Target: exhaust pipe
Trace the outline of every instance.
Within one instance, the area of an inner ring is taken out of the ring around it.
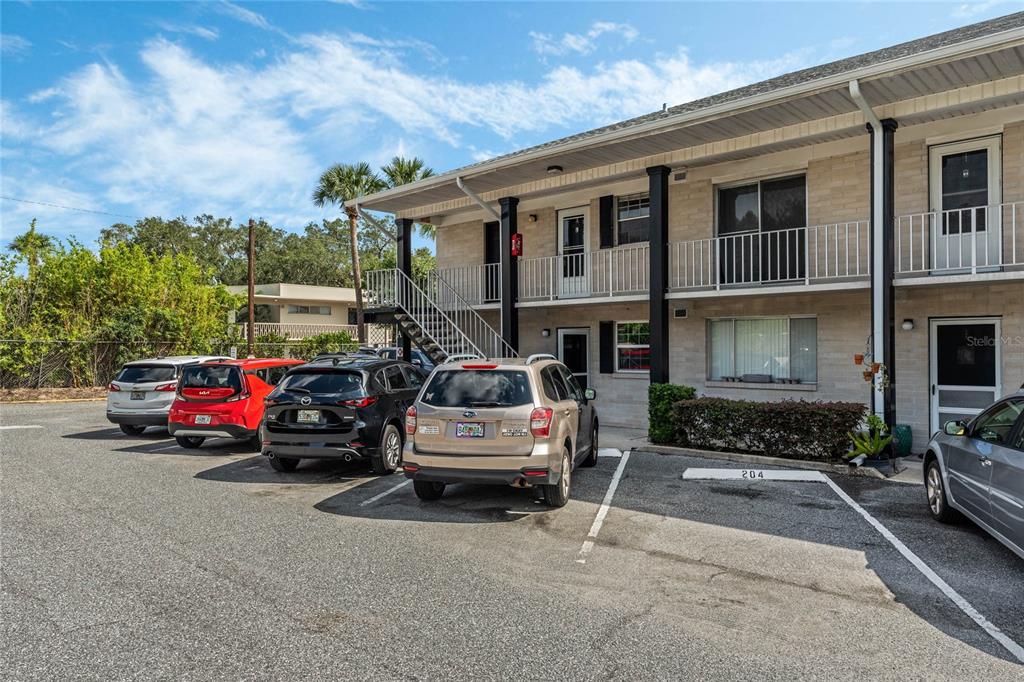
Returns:
[[[512,482],[512,487],[521,489],[534,487],[522,477],[516,477]]]

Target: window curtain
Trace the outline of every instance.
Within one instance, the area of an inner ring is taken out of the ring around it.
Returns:
[[[710,324],[710,364],[709,371],[711,379],[715,380],[727,376],[734,376],[733,359],[733,330],[734,324],[733,320],[713,320]]]
[[[790,351],[791,363],[790,378],[800,379],[802,382],[813,383],[817,382],[816,369],[817,341],[816,336],[816,318],[792,318],[790,322]]]
[[[735,321],[735,353],[736,375],[741,376],[745,374],[765,374],[780,378],[789,378],[789,332],[787,319],[752,319]]]

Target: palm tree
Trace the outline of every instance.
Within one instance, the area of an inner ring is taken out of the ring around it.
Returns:
[[[417,157],[407,158],[396,156],[389,163],[381,168],[387,187],[392,188],[427,178],[434,175],[433,169],[426,166],[424,161]],[[435,227],[429,224],[418,223],[420,233],[424,236],[433,239],[435,235]]]
[[[380,191],[386,188],[385,182],[375,174],[367,163],[361,162],[357,164],[335,164],[323,172],[312,195],[313,202],[321,208],[327,203],[342,206],[349,220],[352,263],[356,298],[357,328],[358,341],[361,345],[366,343],[362,291],[361,273],[358,248],[357,233],[358,214],[355,208],[344,205],[348,201]]]
[[[39,264],[43,255],[53,250],[55,241],[49,236],[38,232],[36,228],[36,219],[32,218],[28,232],[14,238],[9,244],[7,248],[16,253],[27,262],[28,280],[32,282],[35,271]]]

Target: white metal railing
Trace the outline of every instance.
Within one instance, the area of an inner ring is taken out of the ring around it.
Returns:
[[[649,245],[641,244],[575,254],[523,259],[519,261],[519,298],[523,301],[550,300],[565,298],[596,297],[613,297],[618,295],[645,294],[649,292]]]
[[[256,322],[254,331],[255,335],[277,334],[286,335],[290,338],[303,338],[316,335],[343,331],[348,333],[355,339],[357,335],[357,325],[351,325],[304,323],[278,323]],[[244,322],[239,324],[245,326]]]
[[[436,271],[448,285],[458,293],[460,297],[473,305],[480,305],[501,302],[500,263],[487,264],[442,268]]]
[[[669,288],[675,290],[751,286],[765,284],[806,283],[867,277],[870,273],[870,222],[865,220],[774,231],[732,235],[669,244]]]
[[[913,276],[933,274],[952,274],[983,271],[1024,265],[1024,202],[1011,202],[992,205],[904,215],[896,218],[896,275]]]
[[[447,355],[473,353],[488,357],[515,357],[516,353],[464,298],[435,273],[430,273],[422,282],[415,282],[398,269],[371,271],[365,273],[367,299],[370,305],[395,308],[407,314],[420,328],[425,336],[434,343]]]

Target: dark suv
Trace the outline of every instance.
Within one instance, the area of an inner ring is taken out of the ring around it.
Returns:
[[[393,473],[400,465],[404,434],[405,413],[415,400],[427,374],[409,363],[366,356],[335,356],[316,360],[290,370],[266,399],[266,408],[262,430],[262,452],[276,471],[293,471],[301,459],[369,460],[376,474]]]

